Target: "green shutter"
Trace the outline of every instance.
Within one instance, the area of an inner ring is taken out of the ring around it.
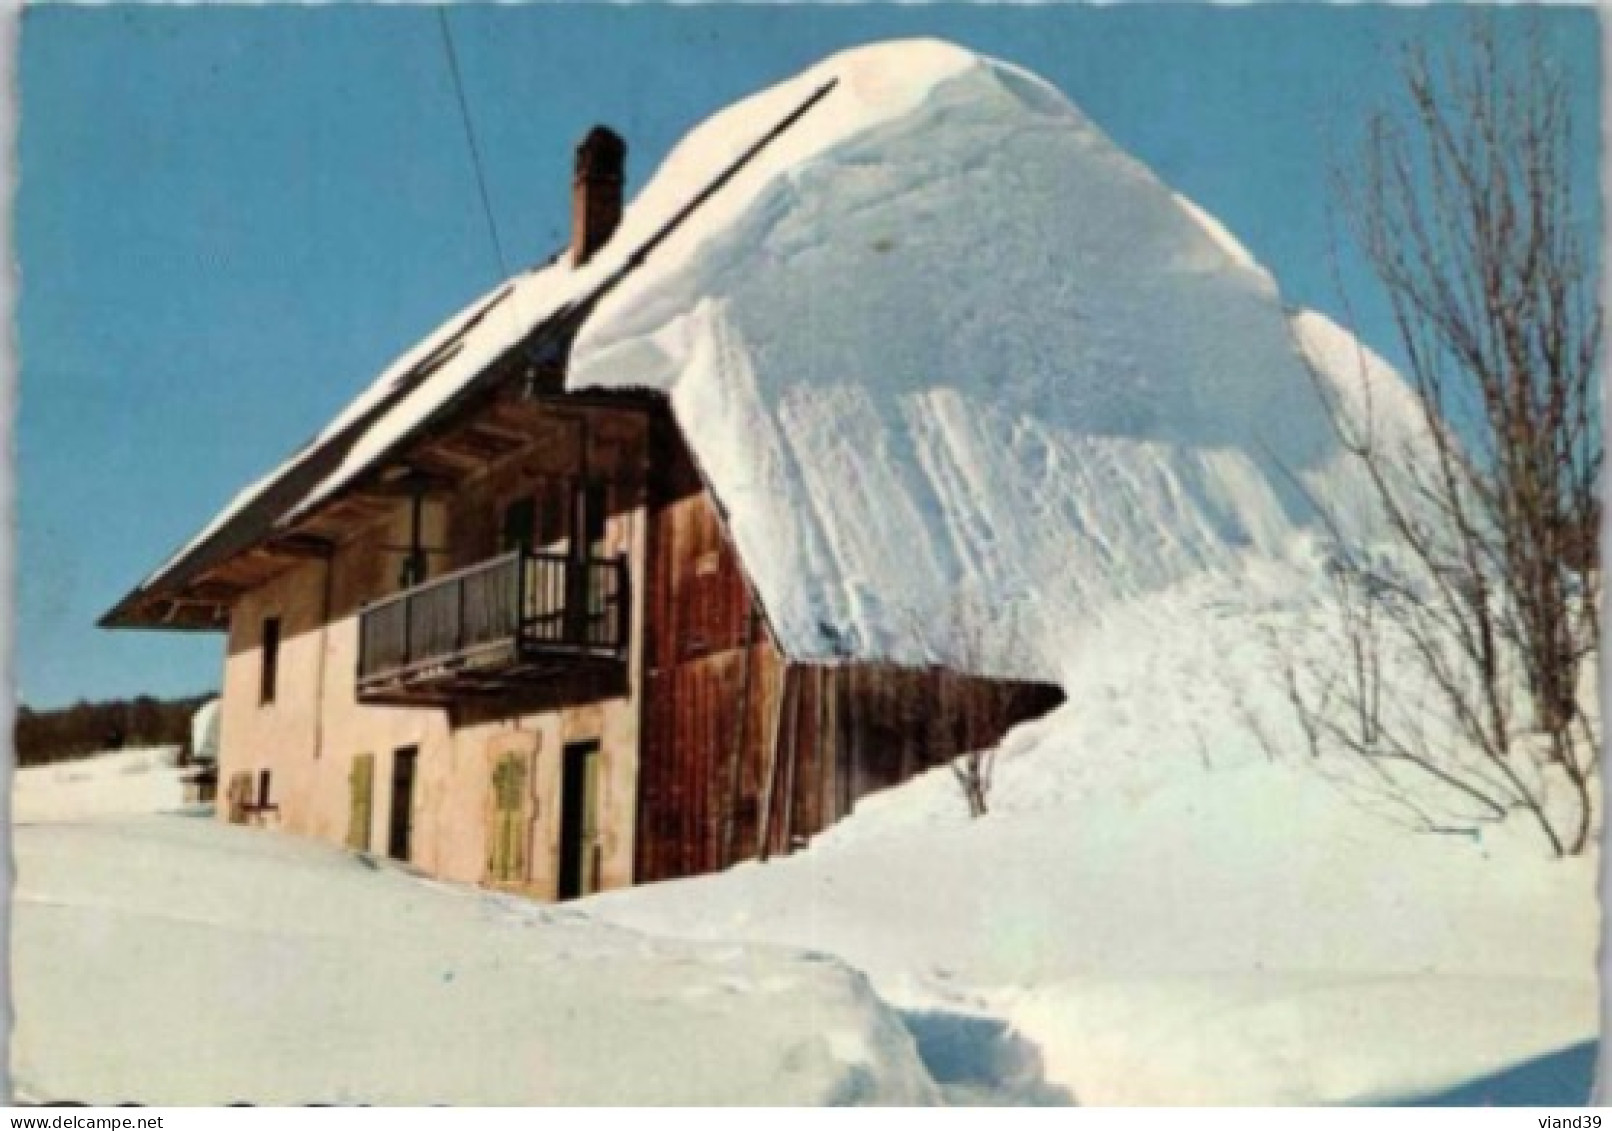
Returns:
[[[489,878],[496,881],[515,881],[524,878],[525,850],[525,804],[527,788],[527,761],[523,754],[514,751],[500,758],[492,776],[491,787],[493,792],[494,810],[489,857]]]
[[[350,772],[350,814],[347,844],[349,848],[366,853],[370,847],[374,766],[374,754],[367,753],[355,756]]]

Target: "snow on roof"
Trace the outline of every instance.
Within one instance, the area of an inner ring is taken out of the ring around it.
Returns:
[[[613,239],[578,269],[565,254],[510,280],[480,298],[394,362],[330,424],[283,463],[241,490],[211,521],[103,618],[103,624],[119,623],[118,615],[152,592],[176,587],[301,519],[340,492],[458,400],[473,393],[491,365],[569,314],[585,313],[590,303],[653,252],[669,242],[690,214],[724,186],[731,173],[817,105],[828,92],[827,86],[806,94],[797,105],[779,107],[777,119],[704,149],[709,165],[696,169],[686,160],[656,178],[626,210]]]
[[[1218,222],[1119,149],[1055,89],[1022,70],[943,43],[886,43],[844,53],[715,117],[681,144],[660,175],[684,180],[706,157],[831,77],[838,85],[823,107],[748,164],[717,201],[690,220],[671,253],[655,257],[599,302],[572,347],[569,386],[664,390],[726,513],[739,550],[785,648],[800,658],[851,653],[912,662],[936,659],[1001,673],[1053,679],[1088,625],[1121,602],[1207,570],[1237,570],[1249,554],[1288,554],[1315,520],[1312,498],[1333,499],[1345,481],[1339,449],[1271,278]]]
[[[296,471],[312,468],[319,457],[341,444],[344,450],[332,467],[326,466],[278,509],[274,524],[284,526],[336,492],[416,425],[458,392],[554,308],[544,300],[559,297],[560,277],[572,274],[559,264],[552,264],[517,277],[480,298],[394,362],[330,424],[283,463],[240,491],[208,525],[145,580],[148,587],[176,568],[252,505],[263,500],[271,488],[285,484]]]
[[[1314,518],[1310,496],[1333,497],[1341,457],[1270,277],[1221,225],[1119,149],[1055,89],[1023,70],[938,41],[900,41],[850,50],[715,115],[680,142],[629,208],[612,240],[581,270],[564,259],[510,281],[400,359],[311,445],[244,494],[146,584],[167,584],[209,557],[249,510],[281,529],[338,493],[474,384],[493,362],[565,310],[587,314],[571,348],[567,388],[664,391],[717,498],[781,645],[795,657],[936,661],[1048,679],[1082,625],[1116,603],[1204,570],[1235,569],[1248,553],[1283,553]],[[990,641],[964,622],[990,620]]]

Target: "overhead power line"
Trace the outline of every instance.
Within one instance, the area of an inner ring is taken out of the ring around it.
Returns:
[[[511,277],[494,217],[481,156],[474,129],[448,18],[446,5],[440,5],[437,9],[443,42],[453,85],[457,98],[466,139],[488,233],[497,261],[500,281]]]

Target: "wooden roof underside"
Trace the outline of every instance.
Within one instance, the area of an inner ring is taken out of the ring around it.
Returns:
[[[349,453],[402,399],[425,383],[458,348],[458,342],[508,293],[509,283],[469,316],[454,332],[399,379],[391,390],[339,432],[301,451],[260,494],[187,552],[129,593],[99,620],[101,627],[208,630],[227,629],[229,605],[240,595],[300,561],[328,554],[358,526],[367,526],[395,505],[398,496],[415,490],[420,477],[434,478],[445,491],[530,440],[510,414],[514,388],[528,385],[576,404],[595,399],[618,404],[632,394],[565,394],[563,369],[576,334],[596,305],[761,152],[829,94],[838,83],[831,78],[725,168],[588,295],[554,311],[416,425],[402,434],[373,466],[310,513],[290,523],[286,516],[341,467]]]
[[[229,608],[243,593],[258,587],[301,562],[326,558],[339,546],[393,513],[400,499],[446,497],[507,460],[525,455],[545,441],[549,413],[558,400],[568,405],[606,404],[618,407],[646,402],[644,394],[562,394],[563,374],[555,368],[542,373],[526,366],[519,382],[492,380],[483,384],[480,397],[461,405],[459,411],[382,459],[357,482],[289,525],[275,523],[254,541],[236,550],[233,538],[199,546],[189,557],[196,559],[185,579],[166,586],[154,583],[133,593],[102,619],[102,626],[212,631],[227,629]],[[179,573],[187,564],[181,560],[168,573]]]

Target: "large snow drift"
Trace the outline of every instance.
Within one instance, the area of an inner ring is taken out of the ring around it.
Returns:
[[[836,955],[867,973],[883,998],[905,1011],[931,1067],[940,1084],[1093,1104],[1311,1104],[1407,1101],[1567,1105],[1587,1100],[1598,1028],[1596,859],[1554,860],[1526,819],[1417,832],[1407,823],[1412,786],[1384,792],[1348,764],[1311,761],[1271,668],[1270,632],[1304,647],[1323,645],[1301,627],[1315,599],[1313,578],[1283,565],[1253,571],[1239,587],[1208,579],[1152,597],[1104,626],[1068,675],[1069,705],[1009,735],[997,766],[989,816],[971,821],[956,783],[944,768],[868,800],[801,854],[712,876],[606,894],[581,904],[591,915],[663,935],[799,945]]]
[[[1007,626],[984,666],[1054,679],[1095,616],[1124,600],[1206,571],[1238,568],[1250,552],[1281,555],[1314,518],[1308,494],[1341,506],[1347,493],[1337,445],[1271,278],[1222,227],[1121,151],[1055,89],[1021,70],[939,42],[901,42],[851,50],[714,117],[675,149],[643,197],[659,205],[667,182],[684,187],[832,83],[832,88],[599,305],[573,349],[571,385],[665,390],[730,518],[731,529],[778,633],[797,656],[832,656],[838,647],[902,660],[963,659],[946,633],[971,600]]]
[[[560,910],[422,879],[394,866],[276,834],[228,826],[207,816],[129,816],[85,822],[58,808],[53,823],[21,825],[14,834],[18,881],[13,898],[13,1082],[20,1099],[147,1103],[596,1104],[923,1103],[936,1097],[908,1032],[859,975],[834,959],[739,945],[706,946],[656,940]]]
[[[547,318],[599,298],[572,350],[569,386],[664,390],[716,493],[781,642],[796,656],[937,659],[1052,679],[1091,619],[1117,602],[1207,570],[1235,570],[1248,554],[1281,555],[1313,519],[1310,495],[1336,505],[1348,492],[1335,445],[1272,279],[1221,225],[1120,150],[1057,91],[1025,71],[937,41],[900,41],[850,50],[718,114],[688,134],[638,195],[609,244],[580,270],[563,257],[486,295],[403,356],[289,464],[249,487],[153,581],[318,451],[324,458],[275,523],[284,528],[347,486]],[[999,638],[960,657],[953,630],[980,603],[1002,627]]]

